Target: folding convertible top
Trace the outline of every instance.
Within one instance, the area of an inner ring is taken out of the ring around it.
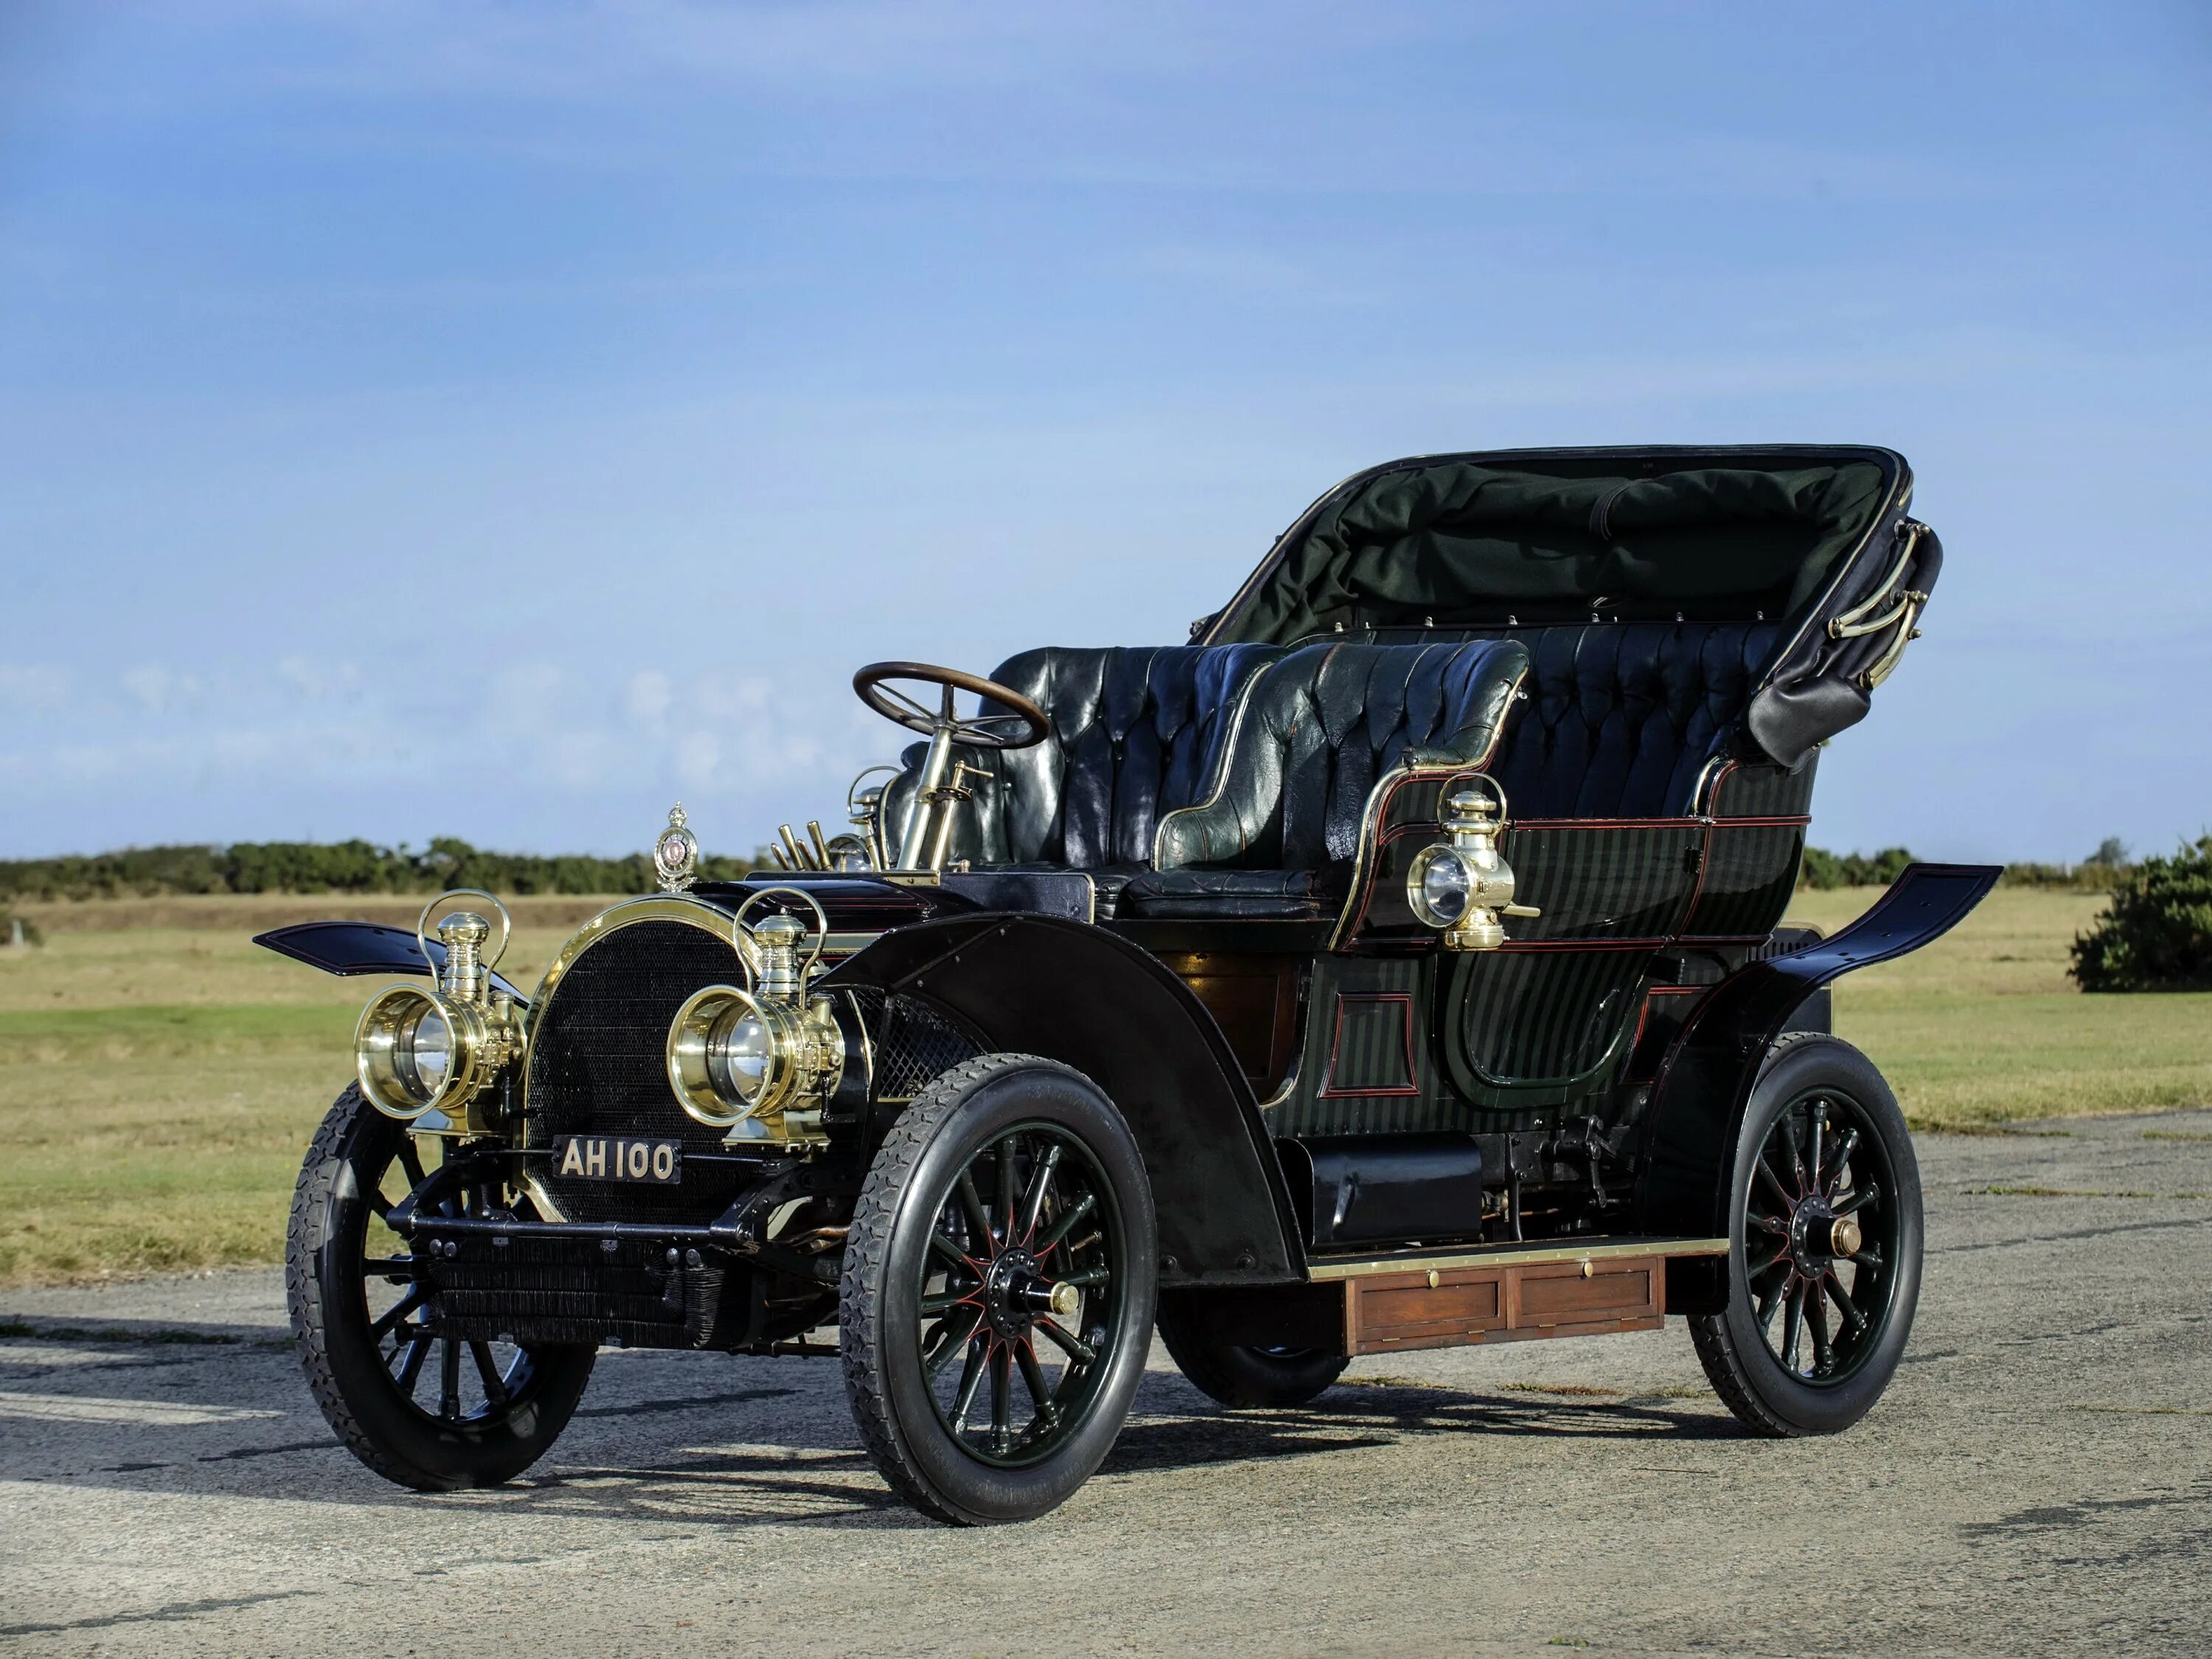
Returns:
[[[1906,515],[1912,477],[1903,456],[1887,449],[1834,445],[1499,451],[1403,459],[1356,474],[1321,497],[1284,533],[1229,604],[1194,631],[1200,642],[1284,644],[1336,633],[1370,638],[1507,635],[1571,624],[1778,623],[1777,646],[1760,667],[1743,715],[1745,731],[1766,757],[1792,767],[1820,741],[1864,717],[1872,688],[1894,666],[1941,567],[1940,543]]]

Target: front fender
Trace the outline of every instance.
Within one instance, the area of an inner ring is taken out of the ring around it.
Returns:
[[[428,959],[412,929],[356,921],[325,921],[291,925],[254,936],[252,942],[334,975],[398,975],[437,976],[442,973],[446,955],[444,944],[434,939],[428,942]],[[530,998],[495,972],[489,976],[493,988],[526,1006]]]
[[[942,918],[889,933],[823,977],[823,989],[864,983],[938,1002],[975,1029],[995,1051],[1035,1054],[1071,1065],[1093,1079],[1115,1103],[1135,1132],[1151,1180],[1158,1217],[1162,1283],[1171,1286],[1284,1284],[1304,1279],[1304,1254],[1286,1185],[1243,1073],[1213,1019],[1176,975],[1138,946],[1093,926],[1042,915],[994,914]]]
[[[1712,1237],[1729,1232],[1732,1155],[1741,1123],[1768,1050],[1805,999],[1846,972],[1905,955],[1940,938],[1978,905],[2002,873],[2001,866],[1915,863],[1906,868],[1868,911],[1839,933],[1801,950],[1747,964],[1721,981],[1703,1000],[1674,1041],[1655,1082],[1636,1191],[1637,1230],[1654,1236]]]

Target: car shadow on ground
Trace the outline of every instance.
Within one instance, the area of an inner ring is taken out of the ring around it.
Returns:
[[[741,1360],[723,1371],[707,1356],[639,1356],[622,1363],[651,1370],[620,1377],[611,1366],[585,1401],[565,1441],[532,1474],[502,1489],[449,1495],[416,1494],[386,1483],[358,1465],[308,1411],[295,1411],[247,1444],[178,1443],[143,1431],[127,1448],[82,1428],[83,1454],[46,1478],[188,1494],[218,1494],[417,1511],[456,1508],[570,1519],[718,1525],[914,1526],[929,1524],[884,1487],[858,1445],[836,1365]],[[1099,1473],[1108,1478],[1389,1448],[1429,1437],[1473,1434],[1674,1442],[1735,1438],[1741,1431],[1711,1400],[1555,1389],[1477,1391],[1410,1379],[1373,1376],[1345,1380],[1303,1407],[1231,1412],[1217,1406],[1171,1370],[1146,1374],[1127,1424]],[[270,1406],[297,1385],[281,1332],[121,1321],[80,1323],[36,1319],[9,1331],[36,1340],[129,1346],[148,1358],[195,1353],[225,1367],[231,1399],[244,1392]],[[99,1379],[101,1394],[172,1395],[174,1370],[147,1365],[142,1391],[111,1371]]]
[[[1686,1410],[1667,1395],[1504,1395],[1391,1379],[1352,1379],[1335,1385],[1313,1401],[1296,1408],[1228,1410],[1215,1406],[1177,1377],[1150,1376],[1132,1418],[1101,1473],[1126,1474],[1393,1445],[1431,1437],[1468,1434],[1650,1439],[1731,1439],[1741,1434],[1732,1419],[1708,1410]]]
[[[1741,1432],[1727,1416],[1659,1395],[1599,1399],[1520,1397],[1422,1384],[1362,1382],[1339,1384],[1304,1407],[1231,1412],[1215,1406],[1177,1376],[1148,1374],[1128,1422],[1098,1474],[1124,1478],[1199,1468],[1384,1449],[1425,1437],[1473,1434],[1592,1437],[1644,1442],[1734,1439]],[[724,1449],[701,1448],[643,1464],[555,1467],[532,1479],[532,1506],[605,1516],[738,1525],[754,1523],[877,1527],[930,1525],[882,1486],[863,1453],[823,1444],[820,1433],[781,1434],[772,1410],[746,1425],[753,1443]],[[793,1395],[842,1394],[833,1373]],[[818,1431],[825,1407],[842,1407],[839,1400],[817,1400],[804,1414]]]

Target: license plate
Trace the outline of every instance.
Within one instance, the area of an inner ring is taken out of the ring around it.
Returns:
[[[565,1177],[661,1184],[681,1182],[682,1143],[607,1136],[575,1135],[557,1138],[553,1143],[555,1174]]]

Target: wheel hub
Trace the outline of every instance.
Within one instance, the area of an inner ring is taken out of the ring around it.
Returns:
[[[994,1331],[1010,1339],[1025,1335],[1037,1312],[1049,1310],[1050,1287],[1036,1257],[1025,1249],[1016,1248],[1003,1251],[992,1261],[984,1273],[983,1298],[986,1319]],[[1032,1307],[1032,1293],[1042,1287],[1048,1299],[1045,1309]]]
[[[1826,1272],[1837,1256],[1855,1255],[1860,1241],[1858,1224],[1849,1217],[1837,1217],[1828,1204],[1816,1197],[1800,1201],[1791,1217],[1790,1252],[1795,1268],[1803,1277],[1817,1279]]]

